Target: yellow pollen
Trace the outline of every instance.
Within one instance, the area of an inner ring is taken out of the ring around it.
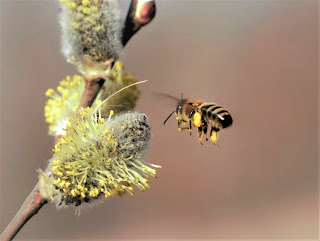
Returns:
[[[72,189],[71,191],[71,195],[74,196],[76,196],[75,189]]]
[[[218,133],[216,131],[212,131],[212,133],[210,139],[214,145],[217,141],[218,137]]]
[[[57,172],[58,177],[59,176],[63,176],[63,173],[59,171],[60,172]]]
[[[59,178],[53,183],[55,184],[59,184],[61,181],[61,179]]]
[[[50,88],[50,89],[47,90],[45,94],[47,97],[51,97],[55,92],[54,90]]]
[[[200,127],[202,124],[201,118],[201,114],[197,112],[194,114],[194,124],[196,127]]]

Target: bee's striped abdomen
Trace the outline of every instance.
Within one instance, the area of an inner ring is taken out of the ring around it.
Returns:
[[[229,112],[222,107],[214,103],[203,103],[199,108],[203,117],[207,122],[207,123],[211,125],[218,131],[221,129],[231,126],[233,121],[231,116]]]

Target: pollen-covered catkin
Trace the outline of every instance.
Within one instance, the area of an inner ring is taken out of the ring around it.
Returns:
[[[97,99],[94,103],[97,105],[108,97],[112,94],[121,89],[134,83],[139,82],[132,73],[127,73],[124,66],[121,61],[117,61],[114,65],[111,72],[109,80],[105,82],[101,89]],[[132,110],[135,106],[140,94],[140,92],[136,85],[126,89],[120,92],[108,100],[109,101],[104,102],[101,108],[102,115],[105,115],[109,113],[111,109],[113,110],[116,115],[122,112]]]
[[[44,111],[45,118],[47,123],[49,123],[49,134],[53,136],[63,135],[66,132],[62,129],[65,128],[69,118],[76,112],[79,106],[81,97],[81,91],[83,91],[85,85],[85,81],[83,77],[79,75],[75,75],[72,77],[68,76],[64,79],[60,81],[59,85],[56,91],[50,88],[46,91],[45,95],[49,98],[45,106]]]
[[[85,83],[83,76],[77,75],[72,76],[68,76],[64,79],[60,81],[59,85],[56,90],[50,89],[47,90],[46,95],[49,99],[45,106],[45,114],[46,122],[49,123],[49,134],[53,136],[63,135],[66,132],[62,130],[66,125],[70,117],[72,117],[79,107],[81,96]],[[105,82],[92,106],[94,108],[109,96],[124,87],[137,82],[137,80],[134,75],[125,71],[125,67],[120,61],[116,61],[109,76],[109,80]],[[131,87],[120,92],[102,104],[101,109],[102,116],[108,115],[111,109],[113,110],[116,115],[124,111],[129,111],[134,108],[138,99],[140,93],[136,85]]]
[[[151,167],[160,168],[160,166],[151,164],[144,161],[144,155],[149,145],[151,136],[149,122],[146,115],[138,113],[128,113],[113,117],[110,116],[104,120],[99,113],[92,113],[90,107],[82,110],[70,120],[65,130],[66,134],[61,139],[57,139],[57,143],[54,149],[54,155],[49,164],[45,172],[40,172],[41,194],[55,202],[58,206],[73,205],[78,206],[84,202],[88,203],[96,199],[102,195],[106,197],[118,195],[121,196],[127,192],[133,195],[134,191],[132,185],[137,186],[142,191],[149,187],[150,177],[156,177],[156,170]]]
[[[62,30],[62,52],[67,60],[67,61],[76,65],[82,74],[84,74],[88,77],[96,77],[101,75],[109,65],[111,59],[117,60],[122,50],[122,47],[120,31],[120,10],[118,0],[60,0],[62,9],[60,16],[60,23]]]

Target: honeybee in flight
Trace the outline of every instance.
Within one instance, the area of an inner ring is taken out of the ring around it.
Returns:
[[[197,131],[198,139],[201,145],[203,145],[202,140],[205,136],[208,130],[208,127],[211,126],[210,135],[210,139],[213,144],[217,145],[218,133],[220,130],[232,126],[233,120],[230,114],[227,110],[215,103],[210,102],[206,102],[202,100],[196,99],[184,99],[182,94],[180,100],[171,96],[165,95],[176,100],[177,104],[176,110],[171,113],[166,119],[163,124],[165,124],[174,112],[178,121],[178,130],[189,130],[191,136],[192,132],[192,127],[197,127]]]

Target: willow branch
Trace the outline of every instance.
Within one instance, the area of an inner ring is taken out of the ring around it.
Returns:
[[[156,6],[154,0],[132,0],[122,32],[123,34],[122,39],[122,43],[124,47],[134,34],[138,32],[141,27],[146,25],[154,18],[156,11]],[[0,240],[3,241],[12,240],[23,226],[27,223],[28,220],[38,213],[42,206],[46,204],[47,200],[42,197],[38,190],[38,184],[37,184],[22,205],[20,209],[12,220],[8,225],[1,235]],[[87,107],[91,107],[101,88],[105,81],[105,79],[99,78],[86,78],[85,88],[81,98],[80,107],[86,108]]]
[[[20,209],[1,235],[0,240],[3,241],[12,240],[19,231],[27,222],[33,215],[37,214],[40,209],[43,205],[47,203],[47,201],[42,197],[38,191],[38,184],[37,184],[22,205]]]
[[[105,81],[105,79],[99,78],[95,79],[87,78],[85,80],[85,88],[81,98],[80,107],[86,108],[87,107],[91,107],[101,88]]]

